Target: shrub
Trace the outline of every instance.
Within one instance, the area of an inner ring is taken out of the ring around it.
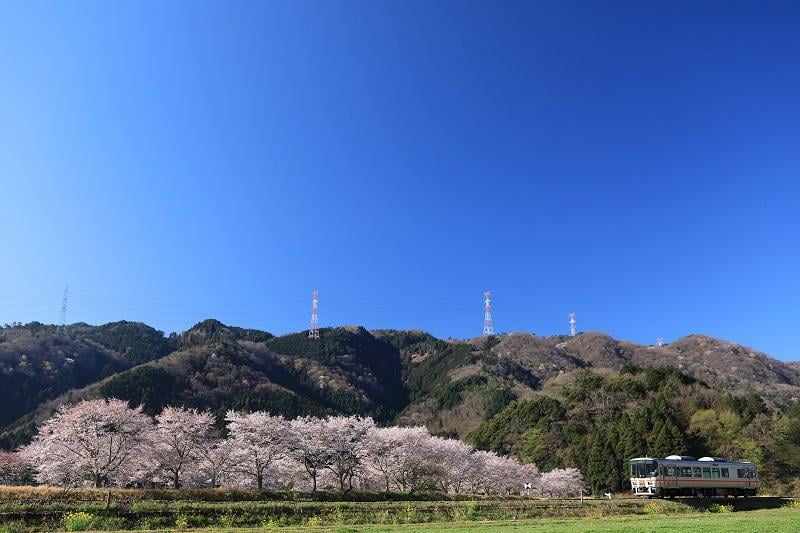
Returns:
[[[18,533],[25,530],[24,522],[18,521],[8,522],[0,525],[0,533]]]
[[[708,508],[708,512],[715,513],[728,513],[733,512],[733,506],[728,504],[729,505],[723,504],[718,504],[714,503],[716,504],[711,504]]]
[[[269,531],[276,529],[278,525],[274,520],[273,518],[269,518],[261,521],[260,526],[260,527]]]
[[[175,527],[178,529],[184,529],[188,528],[189,524],[189,521],[187,516],[181,514],[176,517],[175,523]]]
[[[69,513],[64,516],[64,527],[66,531],[84,531],[89,529],[94,519],[94,515],[83,511],[79,512],[75,512]]]
[[[219,525],[226,528],[232,528],[235,524],[235,517],[232,513],[228,512],[219,516],[218,519]]]

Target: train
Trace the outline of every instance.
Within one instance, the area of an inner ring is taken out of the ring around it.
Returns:
[[[665,497],[686,496],[701,497],[730,496],[755,496],[758,489],[758,478],[756,465],[746,461],[730,461],[716,457],[702,457],[698,459],[688,456],[671,455],[664,458],[653,458],[647,457],[630,459],[629,465],[631,488],[634,495],[649,497]]]

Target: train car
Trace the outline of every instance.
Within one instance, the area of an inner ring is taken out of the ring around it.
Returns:
[[[698,459],[688,456],[671,455],[664,458],[634,458],[629,461],[630,481],[633,494],[637,496],[660,497],[687,496],[755,496],[758,488],[758,479],[756,466],[750,462],[733,461],[712,457],[702,457]]]

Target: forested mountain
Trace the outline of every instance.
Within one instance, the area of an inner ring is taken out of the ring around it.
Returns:
[[[307,338],[307,331],[275,337],[263,331],[233,327],[209,319],[180,334],[167,336],[141,323],[118,322],[96,327],[78,323],[63,329],[36,323],[0,328],[0,400],[4,403],[0,420],[0,447],[11,448],[25,442],[58,405],[86,398],[117,397],[154,414],[168,404],[208,409],[221,420],[226,410],[264,410],[285,415],[366,414],[385,424],[425,425],[435,434],[460,438],[477,446],[537,463],[542,468],[579,467],[596,489],[621,488],[624,483],[624,461],[630,456],[686,453],[746,458],[759,462],[772,483],[789,485],[800,473],[800,373],[797,365],[784,363],[746,347],[700,335],[687,336],[663,347],[637,345],[598,333],[545,337],[522,333],[480,338],[469,341],[443,341],[421,331],[368,330],[358,327],[324,328],[318,341]]]

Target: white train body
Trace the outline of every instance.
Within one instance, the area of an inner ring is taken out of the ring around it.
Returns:
[[[698,460],[692,457],[672,455],[665,458],[637,458],[629,460],[629,471],[632,491],[634,495],[656,497],[683,496],[754,496],[757,490],[758,482],[756,466],[750,462],[727,461],[721,458],[703,457]]]

